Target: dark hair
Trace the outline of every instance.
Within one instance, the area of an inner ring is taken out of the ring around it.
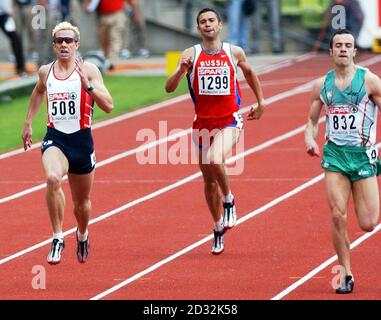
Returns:
[[[220,15],[215,9],[211,8],[205,8],[201,10],[197,15],[197,25],[199,25],[199,19],[200,15],[206,12],[211,12],[215,13],[216,16],[218,21],[220,22],[222,20]]]
[[[347,34],[349,34],[353,36],[354,40],[354,46],[356,49],[356,40],[354,34],[350,31],[346,29],[340,29],[336,31],[335,31],[331,37],[329,45],[331,50],[333,47],[333,40],[336,35]]]

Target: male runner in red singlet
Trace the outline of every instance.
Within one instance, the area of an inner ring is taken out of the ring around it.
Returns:
[[[63,178],[67,173],[74,207],[74,212],[78,225],[76,234],[77,240],[77,257],[80,262],[86,262],[89,252],[88,224],[91,211],[90,193],[94,177],[95,157],[91,132],[91,124],[94,101],[105,112],[111,112],[113,108],[112,99],[103,82],[102,75],[95,65],[76,58],[76,53],[79,47],[80,33],[78,28],[67,22],[62,22],[55,26],[52,33],[53,45],[57,60],[47,65],[41,66],[38,72],[39,79],[32,93],[22,135],[25,150],[31,147],[32,141],[32,122],[44,98],[46,91],[48,120],[46,135],[42,143],[42,162],[46,177],[46,199],[53,230],[53,239],[50,251],[47,258],[49,264],[59,264],[64,247],[63,226],[65,199],[61,184]]]
[[[243,119],[239,112],[240,100],[240,91],[237,79],[237,66],[241,68],[246,80],[256,96],[258,103],[258,107],[252,108],[247,119],[259,119],[264,111],[265,104],[259,80],[249,64],[242,48],[221,41],[220,34],[222,27],[221,17],[215,9],[205,8],[198,13],[197,20],[198,29],[202,38],[202,43],[194,46],[183,51],[177,68],[167,81],[165,88],[167,92],[173,92],[177,87],[186,72],[191,96],[195,105],[195,119],[193,123],[193,137],[197,139],[200,148],[199,159],[199,165],[204,179],[206,200],[215,224],[214,231],[214,238],[212,246],[212,254],[219,254],[223,252],[224,248],[223,236],[226,231],[234,226],[237,218],[234,197],[231,192],[230,186],[225,166],[225,157],[237,142],[243,126]],[[205,138],[205,131],[210,132],[207,143],[203,138],[200,144],[200,137]],[[223,214],[220,210],[223,206]]]

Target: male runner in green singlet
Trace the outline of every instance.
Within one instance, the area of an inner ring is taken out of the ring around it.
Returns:
[[[319,116],[323,105],[326,113],[326,142],[323,148],[323,154],[321,165],[325,172],[325,182],[329,205],[332,215],[332,230],[333,242],[340,264],[345,272],[340,285],[336,290],[337,293],[351,293],[354,286],[354,279],[350,265],[350,243],[347,231],[347,222],[348,200],[352,192],[355,210],[360,228],[367,232],[371,232],[376,226],[379,216],[379,196],[377,176],[381,171],[377,148],[375,146],[376,139],[377,113],[381,105],[381,80],[372,72],[355,64],[354,60],[356,49],[354,36],[348,30],[339,30],[332,37],[330,44],[330,55],[333,60],[334,68],[323,77],[317,80],[313,87],[311,103],[305,134],[305,141],[308,154],[312,156],[320,156],[319,147],[316,142]]]

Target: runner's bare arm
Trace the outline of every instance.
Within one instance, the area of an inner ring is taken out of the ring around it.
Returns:
[[[246,80],[256,97],[258,105],[255,109],[253,106],[248,115],[248,120],[256,119],[260,119],[264,111],[265,105],[265,101],[262,90],[260,82],[256,74],[250,65],[242,48],[232,45],[232,52],[237,62],[237,66],[240,67]]]
[[[185,50],[184,50],[180,57],[178,65],[176,69],[172,75],[167,79],[165,87],[166,92],[170,93],[171,92],[175,91],[186,72],[187,72],[193,67],[194,48],[192,47]]]
[[[97,66],[93,64],[88,62],[84,62],[80,59],[76,59],[76,67],[79,74],[81,78],[82,84],[85,89],[89,88],[91,83],[94,89],[91,91],[89,93],[96,103],[104,112],[109,113],[113,110],[113,101],[111,96],[104,84],[102,75]]]
[[[32,92],[29,104],[26,118],[22,134],[22,138],[24,147],[24,151],[31,147],[32,141],[32,123],[35,116],[44,98],[46,89],[45,85],[45,81],[50,65],[41,66],[38,72],[38,80]]]
[[[365,77],[366,82],[366,86],[368,94],[376,105],[381,111],[381,81],[379,77],[375,74],[371,72],[368,70]]]
[[[319,147],[316,141],[316,139],[318,132],[318,122],[321,111],[323,104],[320,98],[320,93],[322,86],[324,82],[324,77],[315,81],[312,91],[311,100],[311,105],[308,116],[307,123],[305,131],[305,141],[307,153],[312,156],[320,156],[320,152]]]

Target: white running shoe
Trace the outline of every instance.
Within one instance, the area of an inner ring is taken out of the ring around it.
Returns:
[[[223,205],[224,212],[223,217],[223,224],[225,229],[230,229],[234,227],[236,223],[237,219],[236,209],[234,199],[231,203],[229,202],[224,202]]]
[[[217,255],[221,254],[224,250],[224,231],[219,232],[215,230],[214,231],[214,237],[212,245],[212,251],[211,249],[212,254]]]
[[[122,49],[119,53],[119,57],[122,59],[129,59],[133,56],[132,55],[130,51],[131,50],[126,49]]]
[[[150,56],[150,52],[149,50],[145,48],[141,48],[140,50],[139,48],[138,55],[140,57],[145,58],[149,58]]]
[[[47,262],[50,264],[58,264],[60,261],[62,256],[62,252],[64,248],[64,240],[58,239],[53,239],[50,251],[47,257]]]

